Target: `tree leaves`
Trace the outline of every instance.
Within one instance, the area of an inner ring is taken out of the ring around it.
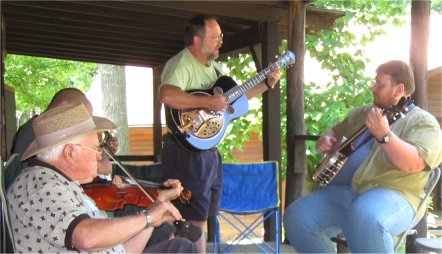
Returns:
[[[322,75],[328,75],[328,82],[321,84],[309,83],[305,85],[305,112],[304,116],[305,124],[305,134],[312,135],[320,135],[344,118],[350,109],[363,105],[372,101],[371,87],[374,81],[373,77],[366,77],[364,73],[366,65],[370,60],[365,51],[366,44],[374,40],[377,36],[385,34],[384,24],[403,25],[402,17],[410,7],[410,1],[332,1],[318,0],[313,2],[314,6],[344,10],[345,15],[337,19],[334,30],[330,31],[322,30],[319,35],[305,34],[306,48],[310,55],[320,62],[323,69]],[[254,131],[261,134],[261,108],[250,110],[246,117],[244,117],[232,124],[225,140],[218,146],[225,161],[229,162],[233,160],[231,153],[232,148],[241,148],[244,141],[248,140],[250,133]],[[257,73],[249,67],[252,60],[250,55],[241,54],[236,57],[230,57],[225,65],[232,70],[230,74],[237,80],[245,80]],[[285,75],[281,75],[281,98],[282,119],[281,123],[283,164],[281,168],[285,177],[286,149],[286,121],[287,117],[286,108],[286,84]],[[315,153],[315,141],[307,141],[307,166],[310,174],[323,156]],[[287,43],[283,41],[280,48],[281,52],[285,50]],[[259,119],[258,121],[250,121],[251,117]]]
[[[4,77],[5,83],[15,89],[17,113],[21,125],[35,113],[39,113],[45,109],[55,93],[60,90],[67,87],[74,87],[83,91],[87,91],[97,70],[98,65],[94,63],[78,62],[65,60],[44,58],[28,56],[15,55],[9,54],[5,61],[6,71]]]

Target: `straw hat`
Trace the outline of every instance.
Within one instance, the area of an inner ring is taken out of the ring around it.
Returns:
[[[116,125],[108,119],[91,115],[84,104],[79,104],[75,105],[72,105],[57,107],[47,111],[33,120],[33,127],[35,134],[35,139],[27,149],[21,159],[25,160],[32,156],[37,154],[73,139],[86,134],[103,131],[117,129]]]

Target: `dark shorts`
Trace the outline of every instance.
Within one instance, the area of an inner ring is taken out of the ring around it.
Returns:
[[[185,148],[180,144],[168,138],[164,142],[163,149],[161,155],[161,163],[166,179],[179,179],[184,189],[192,191],[192,196],[189,207],[177,201],[173,203],[179,210],[184,218],[188,220],[205,221],[211,216],[216,215],[219,209],[223,182],[222,167],[222,162],[221,157],[217,149],[213,149],[198,151],[192,151]]]

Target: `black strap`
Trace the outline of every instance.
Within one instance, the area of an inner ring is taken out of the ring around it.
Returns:
[[[222,76],[222,72],[219,70],[218,69],[214,64],[214,67],[217,77],[218,78]]]

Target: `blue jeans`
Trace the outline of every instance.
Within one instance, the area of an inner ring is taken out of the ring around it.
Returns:
[[[340,233],[345,235],[349,247],[352,253],[394,253],[394,246],[393,237],[405,231],[411,222],[414,212],[409,202],[398,193],[392,190],[384,188],[376,188],[360,194],[354,191],[350,186],[336,185],[330,185],[320,190],[316,191],[297,200],[288,206],[284,215],[284,227],[289,241],[298,253],[331,253],[336,252],[335,247],[330,238]]]

